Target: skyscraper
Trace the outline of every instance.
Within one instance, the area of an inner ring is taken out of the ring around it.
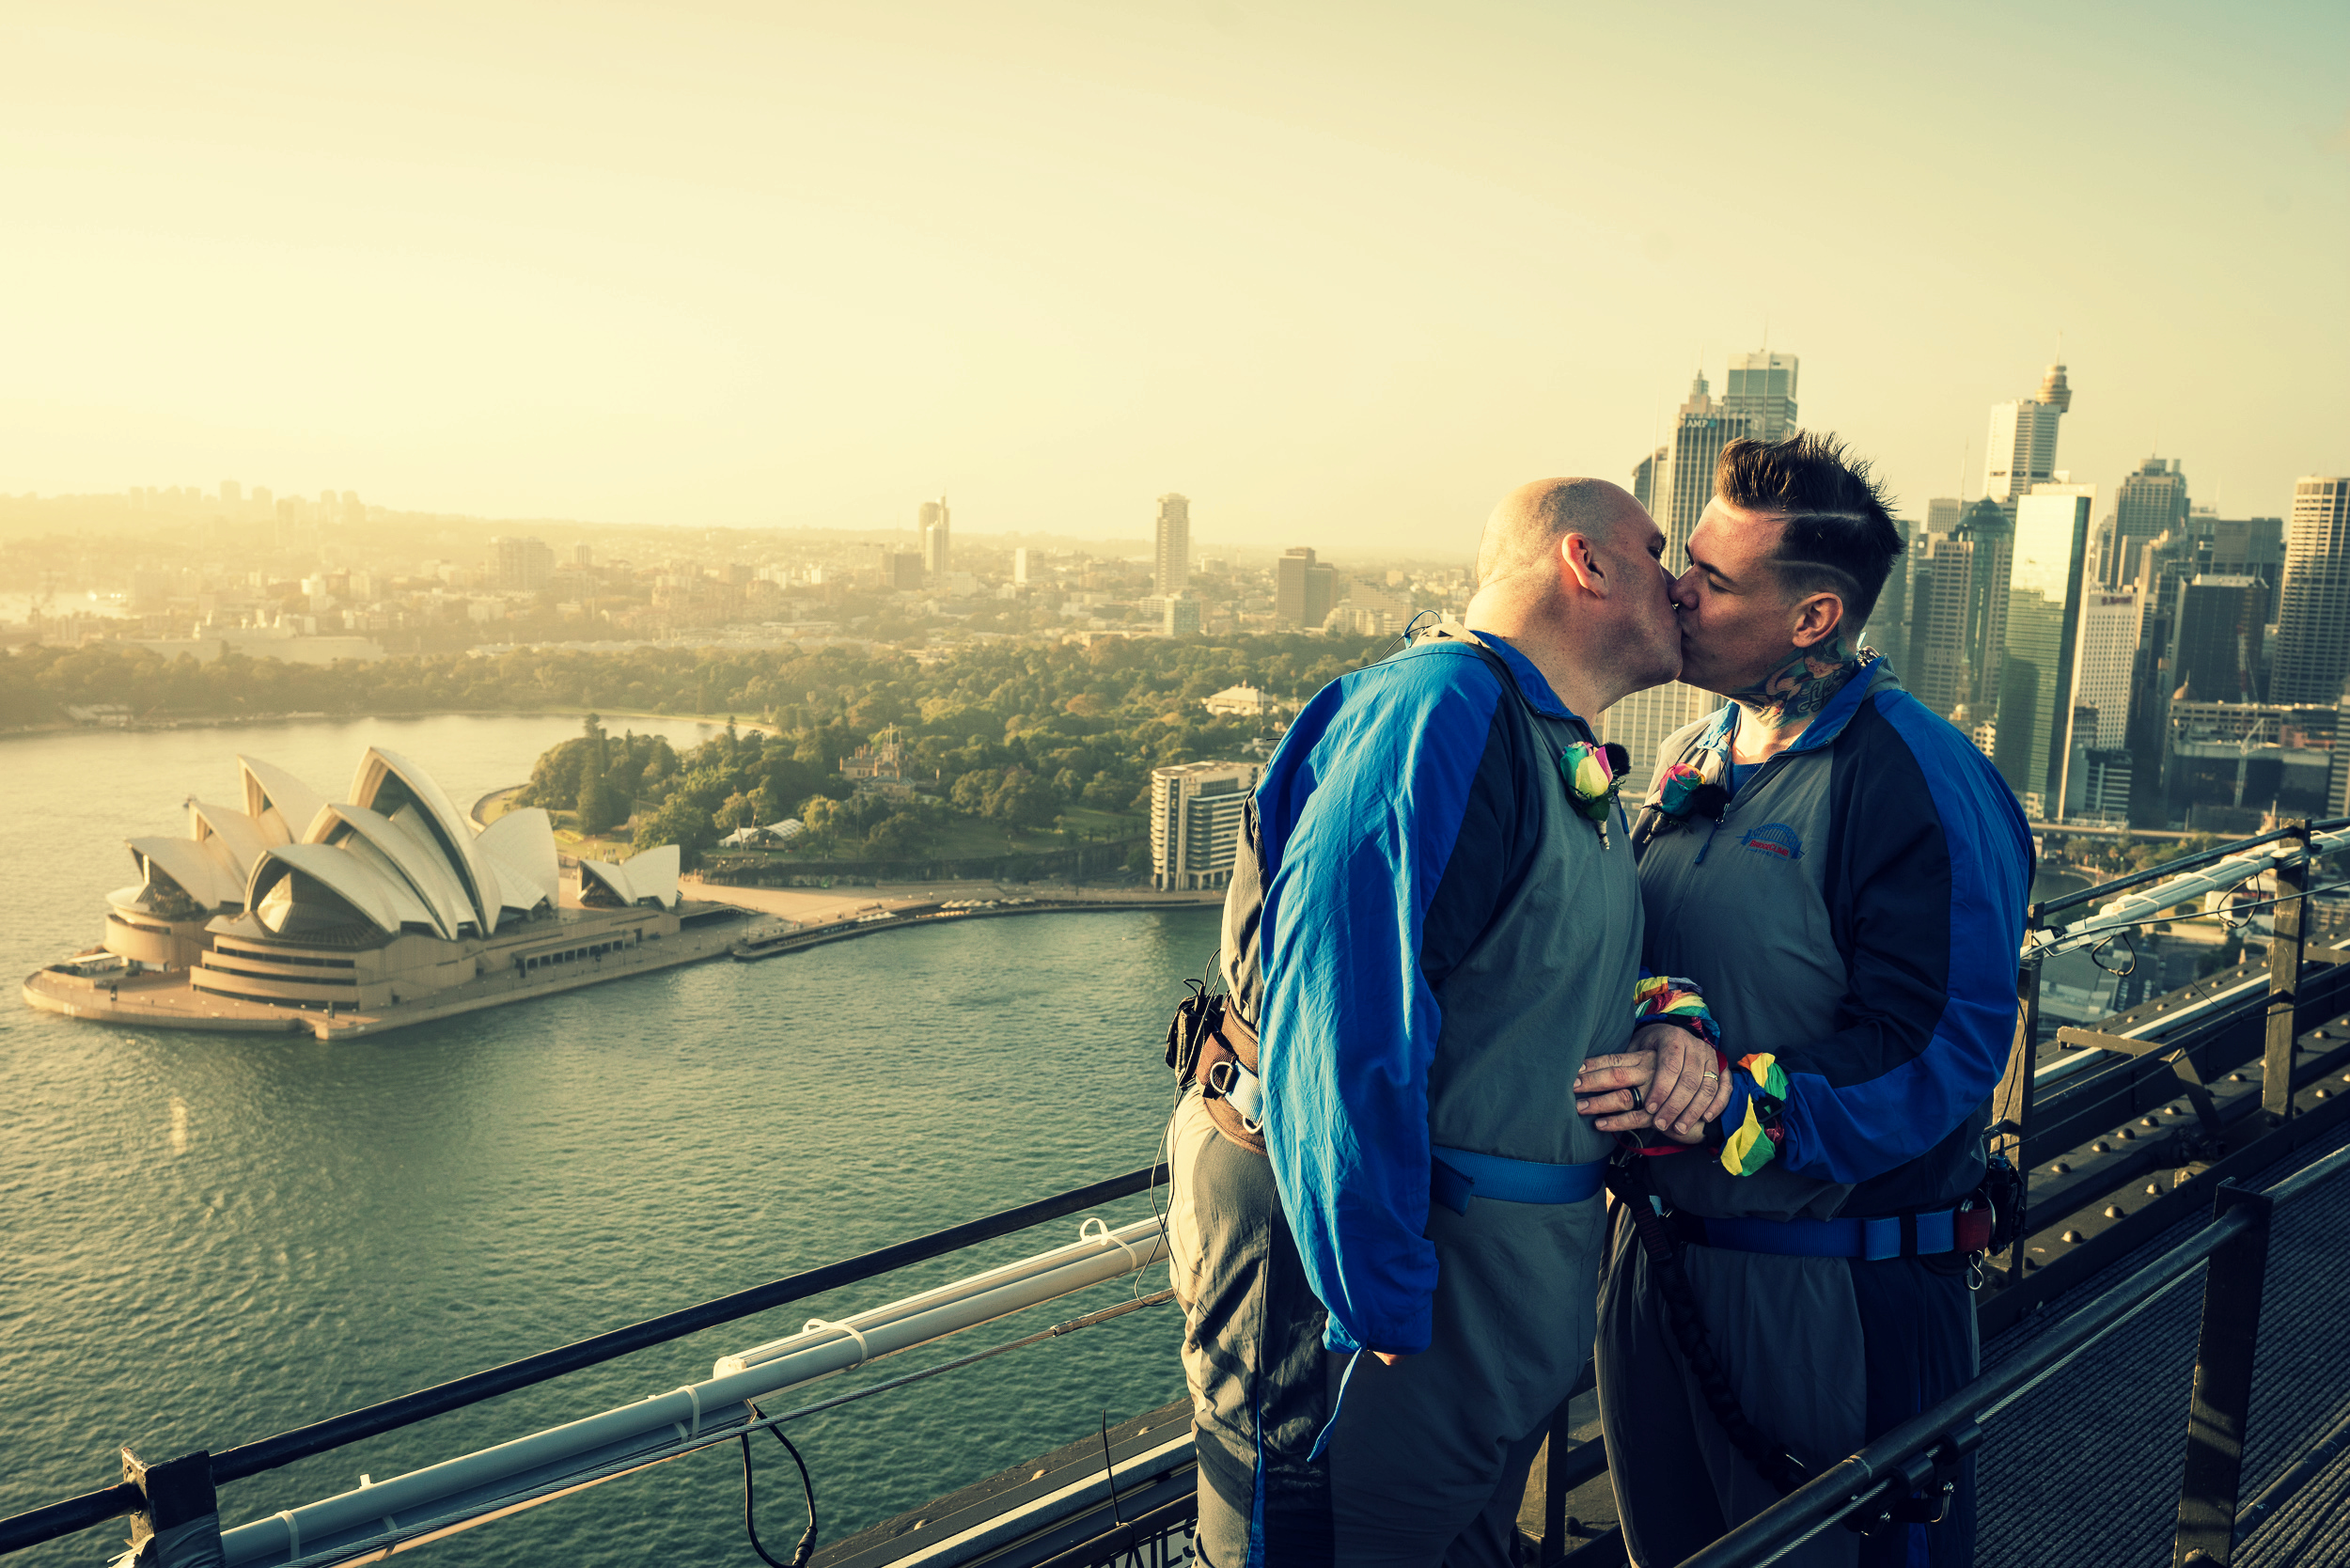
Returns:
[[[1276,625],[1286,630],[1319,630],[1336,604],[1337,573],[1335,567],[1318,562],[1311,547],[1289,548],[1277,564]]]
[[[553,551],[539,539],[505,537],[494,540],[498,588],[503,591],[537,591],[547,587],[552,580],[554,562]]]
[[[1668,449],[1661,447],[1640,460],[1633,471],[1632,493],[1636,500],[1645,510],[1653,510],[1657,471],[1666,463]]]
[[[934,575],[951,571],[950,512],[943,495],[938,502],[923,502],[917,511],[921,567],[927,572]]]
[[[1720,404],[1729,416],[1747,421],[1746,433],[1764,441],[1778,441],[1796,428],[1798,357],[1793,354],[1766,352],[1734,354],[1729,357],[1726,391]]]
[[[1030,579],[1029,551],[1027,547],[1018,547],[1013,550],[1012,579],[1015,586],[1025,587],[1029,585]]]
[[[2325,703],[2336,701],[2350,672],[2350,477],[2311,477],[2298,478],[2287,528],[2283,578],[2279,595],[2277,646],[2268,699],[2280,703]]]
[[[1680,409],[1668,442],[1648,460],[1652,478],[1647,509],[1666,536],[1665,562],[1676,570],[1685,561],[1685,546],[1714,492],[1714,471],[1723,447],[1733,438],[1751,433],[1746,415],[1734,415],[1712,396],[1702,372],[1694,376],[1690,395]],[[1602,738],[1623,745],[1631,756],[1634,781],[1645,790],[1664,740],[1684,725],[1718,707],[1721,698],[1677,682],[1624,697],[1601,717]],[[1794,357],[1775,355],[1785,362],[1789,417],[1793,412]],[[1762,391],[1749,397],[1768,397],[1767,366]]]
[[[2071,685],[2080,606],[2087,578],[2088,537],[2096,502],[2095,486],[2042,483],[2017,501],[2013,546],[2004,666],[1998,691],[1999,766],[2019,796],[2038,792],[2044,804],[2060,803],[2074,701]]]
[[[2175,696],[2193,701],[2253,702],[2257,699],[2258,664],[2263,629],[2260,614],[2265,597],[2257,577],[2230,574],[2199,574],[2178,587],[2178,603],[2171,618],[2168,680],[2175,682]]]
[[[1895,557],[1860,638],[1889,661],[1897,672],[1909,668],[1909,588],[1914,560],[1913,542],[1919,531],[1910,520],[1897,518],[1892,521],[1904,546],[1901,554]]]
[[[1172,493],[1159,497],[1155,535],[1155,593],[1165,599],[1183,593],[1187,586],[1189,572],[1189,538],[1188,499],[1181,494]]]
[[[2119,587],[2138,580],[2147,542],[2168,533],[2184,535],[2191,512],[2186,479],[2176,461],[2149,457],[2137,471],[2123,478],[2117,492],[2114,510],[2115,541],[2108,568],[2108,586]]]
[[[2073,723],[2061,798],[2066,813],[2103,817],[2122,816],[2129,809],[2131,758],[2125,747],[2144,607],[2138,588],[2084,594],[2073,671]]]
[[[1967,700],[1972,666],[1966,637],[1973,595],[1974,542],[1959,533],[1929,533],[1919,551],[1911,577],[1909,653],[1913,669],[1904,676],[1909,690],[1935,714],[1947,718]]]
[[[1993,405],[1986,450],[1984,488],[1987,496],[2007,510],[2035,483],[2054,481],[2059,421],[2069,409],[2071,393],[2062,363],[2048,366],[2038,394],[2033,398]]]
[[[1979,719],[1991,717],[1996,712],[2005,642],[2014,530],[2009,510],[1985,496],[1968,508],[1956,533],[1973,544],[1964,637],[1968,656],[1968,678],[1965,698]]]

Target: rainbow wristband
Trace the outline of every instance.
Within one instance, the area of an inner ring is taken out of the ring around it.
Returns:
[[[1708,1043],[1719,1046],[1720,1029],[1693,981],[1683,978],[1665,976],[1643,976],[1635,986],[1635,1025],[1654,1022],[1669,1023],[1696,1029]]]
[[[1789,1088],[1787,1076],[1772,1054],[1759,1053],[1744,1058],[1736,1065],[1746,1081],[1733,1083],[1732,1103],[1723,1121],[1727,1128],[1735,1115],[1737,1124],[1727,1132],[1719,1159],[1725,1170],[1732,1176],[1751,1176],[1777,1156],[1783,1136],[1780,1120]]]

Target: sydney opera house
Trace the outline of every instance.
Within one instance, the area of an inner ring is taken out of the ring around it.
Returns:
[[[30,976],[24,993],[33,1005],[77,1015],[197,1027],[309,1027],[304,1012],[346,1020],[335,1034],[439,1016],[708,955],[693,926],[725,926],[739,914],[728,907],[682,904],[677,847],[658,847],[619,864],[581,861],[577,894],[567,902],[552,824],[543,809],[513,810],[478,830],[422,769],[394,751],[368,749],[343,799],[333,800],[268,762],[239,757],[242,800],[234,807],[190,799],[188,835],[129,839],[140,880],[111,894],[101,948]]]

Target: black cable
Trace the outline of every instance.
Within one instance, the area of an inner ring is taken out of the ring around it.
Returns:
[[[809,1471],[796,1447],[775,1426],[768,1426],[768,1430],[792,1457],[801,1476],[808,1522],[787,1565],[774,1558],[760,1541],[755,1521],[753,1470],[749,1432],[740,1435],[744,1482],[744,1516],[748,1540],[762,1561],[772,1568],[805,1568],[813,1555],[818,1537],[818,1521]],[[744,1401],[756,1419],[765,1419],[754,1401]]]
[[[1112,1460],[1112,1451],[1107,1434],[1106,1408],[1100,1415],[1100,1431],[1104,1467],[1104,1478],[1108,1486],[1115,1527],[1120,1528],[1124,1526]]]

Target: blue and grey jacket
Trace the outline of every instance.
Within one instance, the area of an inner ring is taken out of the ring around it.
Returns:
[[[1888,664],[1876,658],[1847,682],[1794,744],[1747,776],[1716,823],[1694,817],[1649,836],[1645,812],[1639,858],[1649,966],[1697,980],[1733,1058],[1767,1051],[1789,1076],[1778,1157],[1749,1176],[1733,1176],[1702,1152],[1650,1161],[1657,1189],[1676,1206],[1700,1215],[1776,1218],[1883,1215],[1949,1204],[1981,1182],[1988,1101],[2003,1071],[2015,1022],[2017,958],[2033,864],[2029,829],[2011,790],[1970,741],[1903,689]],[[1666,741],[1657,766],[1725,753],[1740,711],[1732,704]],[[1751,1087],[1740,1073],[1723,1126],[1739,1126]]]
[[[1629,1034],[1642,926],[1628,823],[1618,813],[1606,829],[1571,810],[1559,761],[1562,747],[1594,739],[1530,662],[1499,639],[1441,628],[1390,659],[1334,681],[1308,703],[1276,752],[1255,796],[1255,844],[1244,844],[1225,910],[1224,975],[1239,1013],[1259,1030],[1268,1155],[1307,1275],[1329,1314],[1328,1346],[1414,1353],[1430,1345],[1441,1237],[1526,1265],[1528,1300],[1589,1296],[1591,1262],[1558,1241],[1559,1212],[1518,1203],[1473,1203],[1465,1217],[1429,1213],[1432,1145],[1559,1166],[1604,1159],[1611,1144],[1576,1114],[1572,1083],[1586,1054],[1620,1048]],[[1565,1375],[1588,1351],[1588,1326]],[[1480,642],[1511,672],[1504,682]]]

